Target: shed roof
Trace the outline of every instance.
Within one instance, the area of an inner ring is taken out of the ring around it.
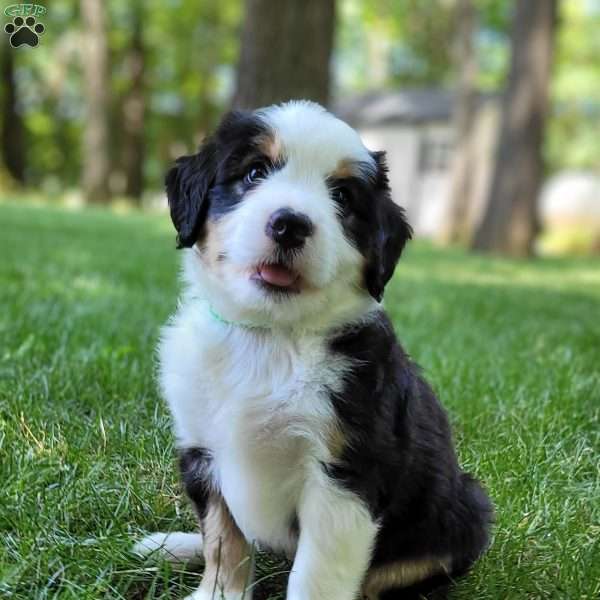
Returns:
[[[355,127],[359,126],[382,125],[399,122],[408,123],[417,123],[435,121],[448,121],[452,115],[453,95],[450,91],[441,89],[409,89],[400,91],[372,92],[357,96],[339,99],[334,105],[334,112]]]

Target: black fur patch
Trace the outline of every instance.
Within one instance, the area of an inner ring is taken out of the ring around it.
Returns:
[[[192,502],[199,519],[202,520],[206,515],[208,501],[210,493],[210,484],[209,469],[212,459],[210,452],[203,448],[188,448],[180,450],[179,465],[182,478],[186,493]]]
[[[331,400],[349,441],[338,463],[325,466],[328,474],[363,499],[374,517],[382,522],[371,565],[378,566],[394,561],[452,557],[452,572],[456,575],[467,570],[487,546],[492,513],[491,505],[480,484],[459,469],[446,415],[434,394],[396,340],[392,325],[383,311],[375,321],[360,327],[342,330],[330,340],[331,351],[357,361],[341,394],[331,393]]]
[[[233,111],[226,115],[213,135],[205,140],[197,154],[179,158],[166,177],[166,186],[172,220],[178,233],[178,247],[190,247],[198,240],[202,233],[202,228],[207,218],[215,220],[235,207],[241,200],[250,187],[243,184],[244,175],[254,164],[261,164],[272,170],[281,166],[274,163],[260,151],[260,141],[271,134],[267,124],[252,113]]]
[[[364,170],[364,176],[359,176],[344,178],[333,178],[328,180],[333,199],[337,202],[341,222],[347,237],[365,258],[364,284],[369,293],[378,301],[382,299],[385,286],[393,274],[397,262],[407,241],[412,237],[412,231],[406,220],[403,209],[393,202],[387,174],[384,152],[371,153],[376,162],[376,169],[374,173]]]
[[[176,164],[167,174],[165,182],[171,218],[177,232],[177,247],[191,247],[198,238],[199,231],[206,219],[208,208],[208,193],[213,183],[216,170],[216,147],[213,141],[209,139],[198,154],[177,159]]]

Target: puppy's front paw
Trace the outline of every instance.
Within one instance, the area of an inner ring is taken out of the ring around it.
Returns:
[[[147,536],[136,543],[132,549],[133,553],[141,557],[150,557],[162,559],[174,563],[187,563],[191,565],[197,565],[202,563],[203,558],[202,554],[203,542],[201,534],[197,533],[185,533],[179,532],[165,533],[157,532]]]

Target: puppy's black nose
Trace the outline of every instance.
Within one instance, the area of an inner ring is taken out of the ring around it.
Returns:
[[[301,247],[304,243],[306,238],[313,234],[313,225],[308,216],[302,213],[296,212],[288,208],[281,208],[274,212],[271,216],[266,226],[266,235],[281,246],[288,249]]]

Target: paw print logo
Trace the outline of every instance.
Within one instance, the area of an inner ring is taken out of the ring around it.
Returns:
[[[39,42],[39,36],[43,34],[45,30],[44,24],[36,21],[34,16],[28,16],[25,20],[20,16],[16,16],[12,22],[5,25],[5,32],[10,35],[10,43],[12,47],[16,48],[23,45],[27,45],[31,47],[36,47]]]

